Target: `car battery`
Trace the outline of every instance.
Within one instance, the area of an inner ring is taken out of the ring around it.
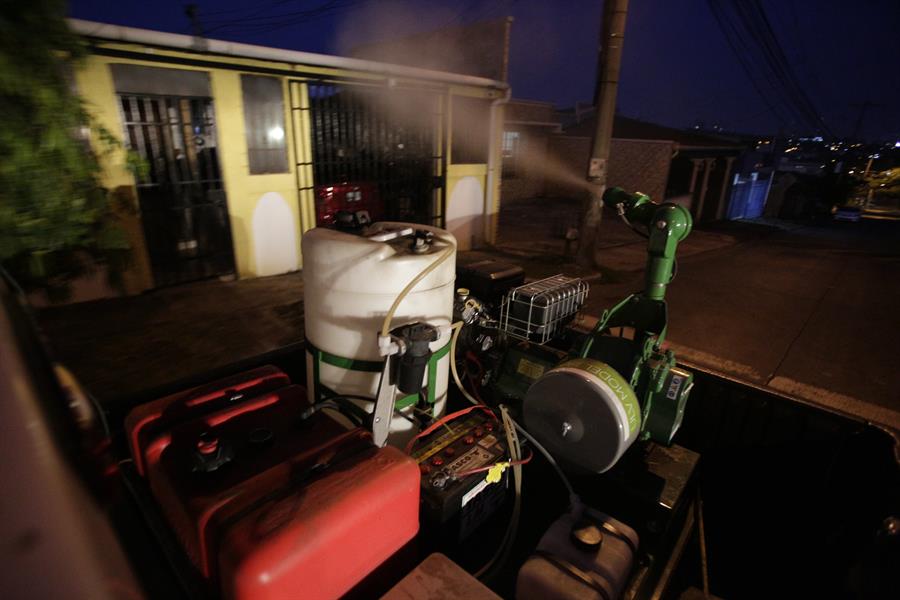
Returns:
[[[125,427],[130,451],[133,458],[136,471],[141,475],[145,475],[145,464],[143,458],[143,450],[156,433],[182,421],[229,406],[291,384],[287,375],[275,366],[263,366],[143,404],[132,410],[125,419]]]
[[[306,391],[300,386],[289,386],[176,425],[156,435],[145,450],[147,478],[152,493],[193,565],[229,598],[269,598],[282,597],[333,598],[345,593],[409,540],[418,532],[419,470],[413,460],[394,448],[374,448],[370,433],[360,428],[348,429],[321,411],[304,418]]]
[[[471,295],[484,302],[498,307],[503,297],[510,289],[523,285],[525,281],[524,269],[519,266],[489,259],[458,266],[456,284],[457,288],[465,288],[469,290]]]
[[[501,425],[486,414],[473,412],[424,438],[412,455],[419,465],[422,476],[421,482],[422,488],[421,498],[423,526],[447,541],[461,542],[502,506],[507,496],[508,484],[508,470],[504,471],[500,481],[491,484],[487,480],[485,471],[465,475],[469,471],[509,460],[505,436]]]

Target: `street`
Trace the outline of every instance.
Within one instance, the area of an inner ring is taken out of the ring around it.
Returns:
[[[825,223],[803,226],[682,258],[676,278],[669,288],[669,338],[679,358],[747,382],[761,385],[900,430],[900,377],[894,345],[900,326],[900,312],[895,300],[900,296],[900,221],[864,221],[857,223]],[[619,284],[593,286],[590,304],[594,313],[615,301],[637,285],[638,277]]]
[[[751,384],[760,385],[900,431],[900,374],[893,345],[900,328],[900,313],[895,300],[900,294],[900,221],[812,224],[731,222],[696,231],[680,246],[678,274],[669,288],[669,340],[681,360]],[[294,274],[234,282],[208,281],[152,291],[143,295],[44,309],[39,316],[57,354],[102,401],[134,393],[303,341],[302,274]],[[571,203],[543,201],[542,219],[535,220],[533,204],[508,207],[501,216],[501,242],[497,248],[460,254],[460,263],[490,257],[523,265],[529,277],[538,278],[561,272],[584,277],[592,284],[586,312],[595,315],[640,288],[646,242],[607,213],[599,251],[600,271],[577,267],[566,257],[559,225],[578,209]]]

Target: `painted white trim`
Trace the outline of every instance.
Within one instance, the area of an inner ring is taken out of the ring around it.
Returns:
[[[528,121],[510,120],[505,120],[503,124],[522,125],[541,127],[550,127],[561,131],[561,123],[551,122]]]
[[[266,60],[369,72],[387,76],[426,80],[502,90],[509,90],[508,84],[491,79],[352,58],[281,49],[205,38],[201,39],[202,51],[198,49],[198,39],[187,35],[162,32],[70,18],[66,20],[74,32],[85,37],[132,43],[146,44],[196,52]]]
[[[502,158],[501,154],[502,134],[502,128],[498,128],[498,113],[501,106],[509,103],[511,98],[511,89],[507,88],[503,96],[492,101],[490,110],[488,160],[485,181],[483,235],[484,244],[493,243],[497,240],[491,240],[493,231],[491,225],[493,216],[492,209],[498,197],[501,193],[502,175]]]

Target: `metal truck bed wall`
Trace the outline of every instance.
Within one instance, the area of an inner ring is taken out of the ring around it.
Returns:
[[[726,598],[795,597],[846,597],[883,577],[872,554],[875,533],[883,519],[900,505],[900,478],[893,437],[875,426],[825,411],[763,389],[732,381],[689,365],[696,375],[696,383],[676,443],[701,453],[699,487],[703,502],[711,591]],[[504,597],[512,597],[517,567],[524,561],[545,529],[565,509],[565,494],[561,489],[548,466],[537,459],[525,469],[522,523],[509,567],[491,586]],[[304,381],[302,344],[206,374],[108,405],[111,423],[120,423],[124,414],[136,403],[242,370],[270,363],[284,369],[294,381]],[[683,588],[700,585],[699,553],[695,534],[686,544],[680,566],[671,573],[671,589],[662,597],[677,597]],[[487,526],[479,545],[491,550],[490,536],[502,536],[506,515],[501,513],[493,526]],[[465,567],[478,568],[481,557],[476,552],[456,560]],[[394,583],[389,576],[381,584],[384,592]],[[156,576],[169,568],[156,565]]]

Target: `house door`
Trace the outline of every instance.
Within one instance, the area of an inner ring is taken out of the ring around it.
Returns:
[[[292,108],[302,114],[296,121],[308,123],[310,145],[309,156],[315,201],[315,223],[320,226],[333,224],[338,212],[365,210],[373,220],[405,221],[443,226],[444,159],[440,133],[443,121],[441,97],[433,91],[360,85],[322,81],[305,84],[295,83],[294,96],[300,99]],[[297,156],[304,156],[304,148],[299,148]]]
[[[144,163],[137,177],[137,188],[144,234],[156,285],[163,286],[234,273],[234,263],[231,233],[224,187],[219,164],[213,104],[212,98],[185,96],[119,94],[128,146],[140,155]]]

